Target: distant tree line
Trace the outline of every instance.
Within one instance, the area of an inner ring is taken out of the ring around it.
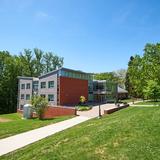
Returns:
[[[41,50],[37,48],[36,48],[32,50],[26,49],[18,55],[12,55],[7,51],[0,51],[0,114],[5,113],[9,113],[16,112],[17,104],[17,97],[18,81],[17,77],[20,76],[25,76],[36,77],[48,72],[59,68],[63,66],[63,58],[57,55],[52,52],[44,52]]]
[[[125,84],[126,70],[124,69],[119,69],[119,70],[111,72],[96,73],[94,77],[95,79],[100,80],[105,80],[117,83],[121,88],[125,89]]]
[[[149,98],[155,100],[160,99],[160,43],[156,43],[158,44],[146,44],[144,49],[144,53],[143,56],[138,55],[132,56],[130,58],[130,62],[129,60],[128,66],[125,85],[131,96],[136,97],[145,98]]]

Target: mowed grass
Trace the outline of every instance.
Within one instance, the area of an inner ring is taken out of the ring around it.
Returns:
[[[0,139],[14,135],[20,133],[31,130],[37,128],[54,123],[62,121],[70,118],[74,116],[68,116],[56,117],[50,120],[39,120],[38,118],[34,119],[27,119],[29,120],[22,119],[21,114],[17,113],[11,113],[13,114],[8,114],[0,115]],[[3,121],[4,119],[4,123]]]
[[[155,101],[157,102],[151,101],[145,101],[143,102],[139,102],[135,104],[138,105],[160,105],[160,101]]]
[[[156,160],[160,159],[160,107],[154,107],[148,108],[146,107],[142,108],[134,107],[130,107],[105,116],[101,119],[95,119],[87,121],[81,124],[61,132],[25,147],[9,154],[5,155],[0,158],[2,160],[6,159],[15,160],[27,160],[31,159],[40,160],[136,160],[134,159],[143,160]]]

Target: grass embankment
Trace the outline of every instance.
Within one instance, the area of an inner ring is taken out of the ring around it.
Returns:
[[[96,119],[90,120],[74,127],[61,132],[30,145],[11,153],[1,157],[2,160],[14,159],[18,160],[21,159],[26,160],[31,159],[48,160],[52,159],[61,160],[74,160],[72,159],[81,160],[103,160],[101,159],[110,160],[144,160],[159,159],[160,151],[160,133],[159,135],[160,127],[160,108],[158,107],[147,108],[145,107],[137,108],[139,107],[130,107],[125,109],[121,110],[110,115],[105,116],[101,119]]]
[[[34,119],[30,119],[26,120],[25,119],[21,119],[21,114],[17,113],[12,113],[14,114],[8,114],[0,115],[0,139],[14,135],[20,133],[31,130],[37,128],[54,123],[62,121],[70,118],[74,116],[67,116],[57,117],[53,119],[47,120],[39,120],[38,118]]]

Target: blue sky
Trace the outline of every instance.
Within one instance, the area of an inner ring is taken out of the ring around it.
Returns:
[[[37,47],[45,51],[52,51],[60,56],[64,57],[64,66],[69,68],[81,70],[89,72],[100,72],[111,71],[123,68],[127,68],[128,61],[131,55],[138,54],[142,55],[144,46],[147,43],[154,43],[159,42],[160,36],[160,2],[155,0],[78,0],[0,0],[0,50],[8,50],[13,54],[17,54],[25,48],[32,48]]]

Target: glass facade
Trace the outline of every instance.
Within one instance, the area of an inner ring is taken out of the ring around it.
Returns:
[[[67,77],[80,79],[91,80],[93,79],[93,76],[90,74],[85,73],[81,72],[71,71],[59,70],[59,76]]]
[[[115,102],[117,99],[117,84],[112,82],[109,82],[105,80],[98,80],[96,81],[97,80],[93,81],[93,87],[94,101],[98,101]]]

